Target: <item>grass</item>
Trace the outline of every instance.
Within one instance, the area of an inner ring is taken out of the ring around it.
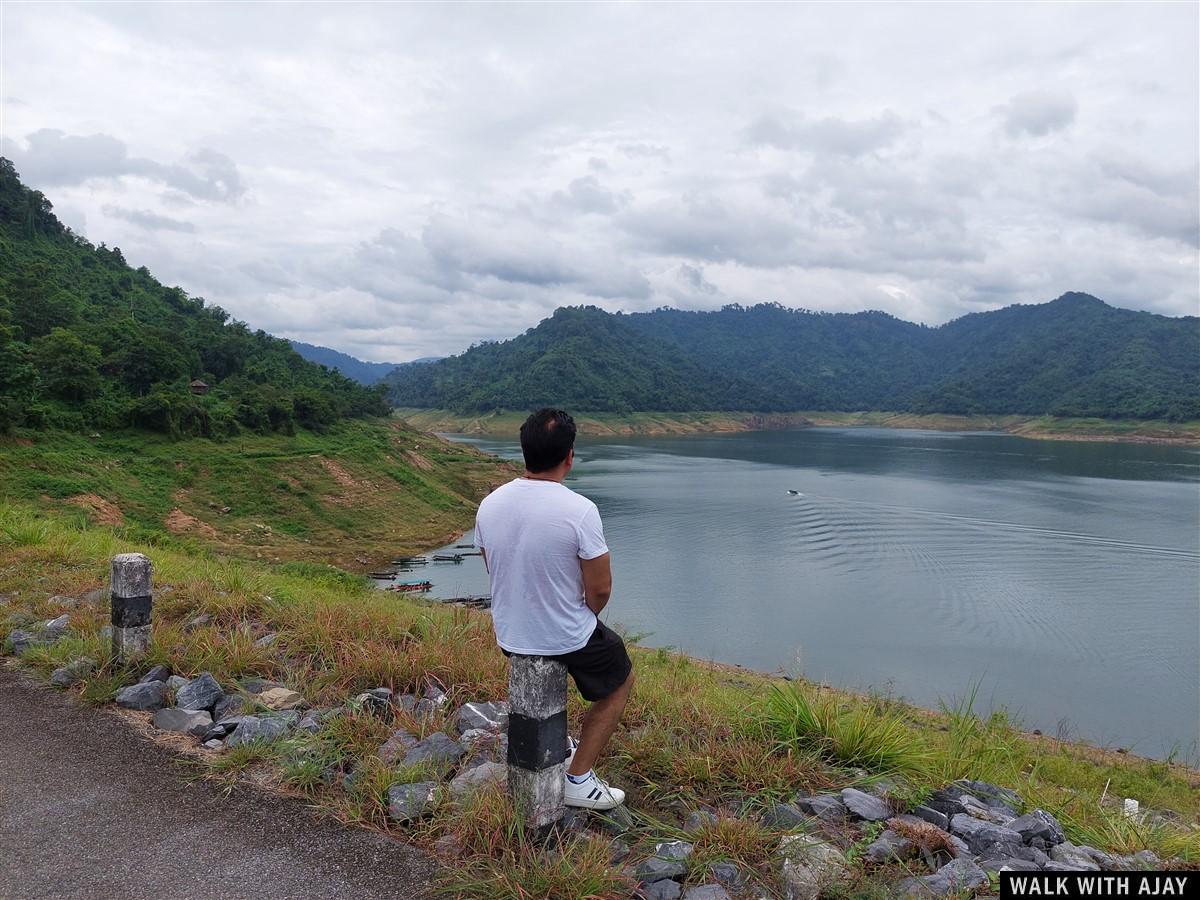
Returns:
[[[769,413],[698,411],[694,412],[578,413],[575,418],[581,434],[598,436],[640,434],[650,435],[727,432],[804,427],[810,425],[844,427],[881,427],[955,431],[1005,431],[1032,438],[1076,440],[1122,440],[1200,444],[1200,421],[1172,422],[1161,420],[1121,420],[1014,415],[976,415],[920,414],[884,411],[847,412],[829,411],[796,411]],[[442,409],[397,409],[394,416],[422,430],[515,436],[527,413],[508,410],[469,415]]]
[[[250,675],[282,682],[319,706],[339,706],[362,690],[383,685],[399,693],[438,684],[451,695],[444,713],[418,723],[398,710],[385,717],[352,708],[324,722],[317,734],[226,751],[208,763],[210,774],[227,782],[244,776],[303,795],[345,821],[392,833],[446,853],[449,892],[468,897],[626,897],[627,880],[609,865],[604,843],[582,839],[553,852],[528,841],[502,795],[484,792],[462,805],[443,797],[432,818],[408,830],[387,821],[387,790],[391,785],[444,773],[388,767],[378,757],[379,746],[399,727],[421,736],[449,727],[448,716],[466,699],[501,699],[506,693],[506,662],[496,647],[487,614],[433,605],[371,589],[365,582],[310,563],[284,564],[224,557],[186,542],[149,543],[126,528],[101,527],[59,509],[18,502],[0,504],[0,632],[59,614],[51,595],[79,596],[104,584],[111,556],[138,549],[152,557],[158,589],[151,656],[130,671],[115,670],[100,632],[108,610],[87,603],[71,610],[72,636],[57,645],[28,652],[21,663],[44,675],[76,656],[92,656],[100,667],[80,688],[83,698],[100,704],[156,662],[188,676],[209,670],[227,687]],[[675,837],[687,812],[704,805],[723,811],[718,821],[687,838],[697,844],[692,879],[725,858],[766,880],[780,834],[737,812],[796,794],[826,791],[891,774],[913,800],[953,778],[968,776],[1016,788],[1028,802],[1057,814],[1073,840],[1123,852],[1150,847],[1162,856],[1200,862],[1200,772],[1169,762],[1146,760],[1021,733],[1003,714],[980,717],[971,691],[939,712],[916,709],[899,701],[853,695],[810,683],[792,682],[632,646],[639,681],[603,769],[606,777],[625,788],[640,823],[631,838],[643,854],[654,841]],[[1145,807],[1173,811],[1179,822],[1141,826],[1122,819],[1117,804],[1133,796]],[[584,706],[573,691],[567,713],[576,734]],[[279,634],[271,648],[256,648],[253,639],[268,632]],[[855,888],[871,894],[875,872],[865,872]],[[200,612],[212,617],[207,625],[188,626]],[[351,791],[340,784],[353,771]]]
[[[0,438],[0,496],[53,507],[84,521],[118,526],[131,539],[156,546],[185,547],[194,552],[304,564],[327,563],[359,573],[403,553],[415,552],[450,540],[460,532],[490,484],[511,478],[511,467],[466,446],[450,444],[414,430],[397,420],[345,423],[324,434],[300,432],[293,436],[247,436],[223,442],[200,439],[176,441],[148,432],[121,432],[90,437],[67,432],[28,432]],[[0,533],[9,545],[41,545],[44,522],[0,522]]]

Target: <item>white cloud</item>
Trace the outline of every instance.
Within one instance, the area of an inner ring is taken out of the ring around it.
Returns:
[[[456,352],[476,341],[518,334],[565,302],[634,310],[666,304],[697,308],[770,300],[800,307],[846,311],[875,308],[933,324],[967,312],[1084,290],[1119,304],[1177,315],[1197,312],[1198,32],[1200,13],[1194,5],[696,6],[638,4],[445,6],[405,4],[16,4],[5,12],[5,152],[76,229],[259,327],[382,361]]]

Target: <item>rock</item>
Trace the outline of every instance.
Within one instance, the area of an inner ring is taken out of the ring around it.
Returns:
[[[177,693],[189,684],[190,680],[184,677],[176,675],[172,675],[167,678],[165,682],[168,688]]]
[[[188,621],[184,626],[185,632],[192,632],[209,625],[212,621],[212,616],[208,614],[201,614]]]
[[[1103,871],[1114,871],[1121,870],[1121,864],[1117,858],[1099,849],[1088,846],[1079,846],[1078,850],[1087,854]]]
[[[30,648],[38,643],[37,637],[32,633],[24,630],[16,629],[9,633],[7,641],[13,656],[21,656]]]
[[[1016,812],[1010,808],[999,804],[988,805],[969,795],[963,795],[961,800],[966,810],[966,814],[979,819],[1001,825],[1006,825],[1018,817]]]
[[[1068,842],[1063,842],[1049,849],[1049,855],[1052,861],[1073,867],[1074,871],[1099,871],[1100,867],[1085,848],[1078,847]]]
[[[399,729],[392,734],[385,743],[381,745],[377,753],[381,760],[390,765],[396,765],[407,755],[408,751],[415,747],[419,742],[418,738],[404,729]]]
[[[887,803],[879,798],[853,788],[846,788],[841,791],[842,802],[854,817],[867,821],[883,821],[892,816],[892,811]]]
[[[598,830],[610,835],[621,835],[631,830],[634,826],[634,821],[632,815],[625,806],[621,805],[611,810],[593,812],[593,819]]]
[[[831,794],[810,796],[797,796],[794,801],[794,806],[805,813],[825,821],[834,822],[844,822],[849,820],[850,812],[839,796]]]
[[[500,731],[507,727],[508,708],[506,703],[480,702],[471,702],[463,704],[457,711],[455,717],[456,726],[460,734],[476,729],[491,731]]]
[[[278,638],[278,633],[269,633],[254,641],[254,647],[260,649],[268,649],[274,645]]]
[[[949,818],[943,813],[929,806],[921,805],[913,809],[911,814],[924,821],[935,826],[944,831],[949,831]]]
[[[292,690],[285,688],[270,688],[258,694],[258,700],[269,709],[277,711],[297,709],[308,704],[303,696]]]
[[[236,730],[243,717],[237,716],[220,720],[214,723],[200,738],[206,743],[213,740],[222,741]]]
[[[93,605],[105,602],[110,599],[110,593],[107,588],[101,587],[85,593],[81,598],[81,602],[91,605]]]
[[[113,639],[113,626],[109,625],[106,625],[101,627],[99,634],[101,641],[107,644]]]
[[[880,834],[878,838],[867,847],[864,852],[864,858],[871,863],[880,864],[895,861],[903,861],[918,854],[918,847],[909,839],[888,828]]]
[[[440,857],[447,859],[457,859],[463,855],[463,847],[460,838],[455,834],[451,833],[439,838],[433,842],[433,849],[435,854]]]
[[[708,875],[714,880],[734,890],[740,889],[745,882],[745,878],[739,868],[735,864],[722,862],[714,864],[710,867]]]
[[[209,740],[204,740],[202,746],[210,750],[215,750],[222,749],[224,746],[223,742],[219,739],[207,739]]]
[[[683,895],[683,900],[731,900],[731,896],[721,885],[709,884],[691,887],[686,889]]]
[[[162,682],[150,682],[143,684],[136,684],[118,691],[115,698],[117,704],[123,708],[149,711],[158,710],[165,706],[166,685]]]
[[[571,807],[566,807],[557,825],[560,835],[580,834],[586,830],[587,826],[588,815],[586,809]]]
[[[682,894],[678,883],[670,879],[665,879],[643,884],[639,890],[639,896],[647,900],[678,900]]]
[[[507,762],[508,736],[503,732],[496,732],[473,729],[463,734],[459,742],[473,755],[471,765],[486,761],[501,762]]]
[[[631,848],[629,844],[619,839],[612,839],[609,844],[610,850],[609,857],[610,865],[615,866],[630,856]]]
[[[245,716],[241,718],[236,728],[226,741],[228,747],[240,746],[256,742],[272,742],[284,736],[298,718],[293,712],[290,717],[286,715],[274,716]]]
[[[422,698],[416,702],[415,708],[412,714],[418,719],[425,719],[430,717],[440,711],[441,706],[432,700]]]
[[[1017,860],[1023,862],[1028,862],[1040,868],[1049,861],[1049,857],[1041,851],[1032,847],[1015,847],[997,844],[993,849],[989,849],[982,857],[989,862],[994,863],[1007,860]],[[984,861],[980,861],[980,865],[984,865]]]
[[[438,783],[431,781],[412,784],[393,785],[388,792],[389,814],[394,821],[402,823],[416,820],[431,810],[435,804]]]
[[[1059,862],[1052,860],[1042,867],[1043,871],[1052,872],[1096,871],[1096,868],[1086,868],[1071,864]]]
[[[194,710],[206,710],[211,711],[220,700],[224,697],[224,693],[216,679],[209,672],[203,672],[176,693],[176,706],[181,709]]]
[[[996,807],[1006,807],[1012,810],[1020,809],[1023,803],[1019,795],[1013,790],[993,785],[985,782],[966,779],[960,779],[952,783],[952,786],[959,787],[965,792],[983,801],[986,805]]]
[[[951,819],[951,833],[959,836],[966,842],[972,853],[979,854],[996,844],[1021,846],[1023,842],[1020,834],[1009,828],[959,813]]]
[[[153,717],[152,724],[160,730],[188,734],[197,737],[209,739],[207,734],[213,725],[212,717],[207,711],[197,710],[186,710],[175,708],[165,708],[157,711]]]
[[[686,819],[683,826],[685,831],[692,832],[701,830],[707,826],[714,825],[718,820],[717,816],[711,811],[702,809],[691,812]]]
[[[1129,859],[1131,863],[1131,868],[1135,870],[1160,870],[1165,868],[1161,859],[1152,850],[1142,850],[1133,854]]]
[[[140,679],[140,683],[147,683],[157,681],[166,682],[171,675],[171,669],[164,665],[155,665]]]
[[[781,873],[785,900],[814,900],[824,891],[847,874],[845,856],[835,846],[819,838],[806,834],[786,835],[780,843],[780,854],[782,858]]]
[[[985,872],[1016,871],[1040,871],[1041,867],[1034,862],[1013,858],[995,859],[987,858],[979,860],[978,864]]]
[[[45,640],[53,642],[64,636],[69,628],[69,614],[64,614],[56,618],[44,622],[41,627],[41,631]]]
[[[906,896],[945,896],[961,893],[969,889],[987,884],[989,880],[986,872],[969,859],[957,859],[940,868],[934,875],[906,879],[897,886],[897,893]]]
[[[486,762],[478,766],[459,773],[449,784],[449,793],[457,800],[464,799],[478,790],[494,785],[507,786],[507,766],[493,762]]]
[[[48,603],[55,605],[61,608],[70,609],[76,608],[79,602],[75,598],[62,595],[55,595],[48,598]]]
[[[367,712],[378,714],[386,713],[391,706],[392,690],[380,687],[359,694],[350,701],[351,706]]]
[[[256,695],[260,694],[264,691],[274,688],[283,688],[285,686],[276,682],[260,678],[254,678],[245,679],[242,683],[242,688],[247,694]]]
[[[448,696],[441,686],[434,684],[429,684],[424,693],[424,698],[439,706],[443,705],[449,700]]]
[[[1024,843],[1028,844],[1038,837],[1049,846],[1060,844],[1065,841],[1065,834],[1059,822],[1049,813],[1041,809],[1036,809],[1031,812],[1009,822],[1007,827],[1019,833]]]
[[[675,840],[677,841],[664,842],[658,843],[655,848],[655,857],[662,859],[677,861],[682,861],[687,859],[692,855],[694,847],[691,843]]]
[[[297,725],[297,730],[310,734],[314,734],[320,731],[327,723],[344,714],[344,708],[339,707],[335,708],[317,708],[309,710],[303,713]]]
[[[455,764],[465,755],[466,751],[460,744],[441,732],[435,732],[412,746],[403,757],[402,765],[409,766],[428,761],[434,764]]]
[[[395,698],[395,703],[402,711],[411,716],[417,716],[417,708],[419,701],[415,695],[404,693]]]
[[[949,819],[958,814],[970,814],[970,806],[962,802],[965,792],[951,786],[933,792],[924,805],[940,812]],[[976,798],[972,798],[978,806],[982,803]]]
[[[810,817],[796,806],[786,803],[775,803],[765,809],[761,815],[761,820],[764,825],[771,828],[786,829],[796,828],[808,822]]]
[[[213,712],[214,721],[219,721],[241,715],[245,712],[246,703],[245,698],[239,694],[230,694],[225,696],[214,705]]]
[[[687,873],[687,866],[682,860],[674,859],[665,859],[657,856],[653,856],[643,861],[636,869],[636,876],[641,884],[652,884],[659,881],[681,877]]]
[[[95,672],[98,667],[96,660],[85,657],[74,661],[53,671],[50,677],[51,684],[60,688],[68,688],[83,680]]]

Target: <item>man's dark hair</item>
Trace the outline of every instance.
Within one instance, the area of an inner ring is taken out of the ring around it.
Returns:
[[[527,472],[536,473],[543,472],[554,468],[564,461],[573,447],[576,436],[576,427],[573,419],[566,411],[547,407],[534,412],[525,420],[520,430],[520,440]]]

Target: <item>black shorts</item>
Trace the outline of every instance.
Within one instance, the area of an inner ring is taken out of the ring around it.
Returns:
[[[597,625],[585,646],[573,652],[551,657],[565,664],[584,699],[593,702],[606,698],[624,684],[632,669],[632,664],[621,637],[597,619]]]
[[[597,625],[587,643],[581,648],[570,653],[547,657],[562,662],[575,682],[583,698],[591,703],[609,696],[625,683],[633,667],[621,637],[597,619]],[[502,650],[505,656],[511,656],[510,652]]]

